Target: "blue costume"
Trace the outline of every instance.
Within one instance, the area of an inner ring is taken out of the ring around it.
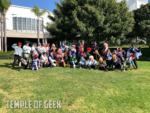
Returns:
[[[34,59],[36,58],[33,58],[32,70],[38,70],[39,69],[39,65],[38,65],[40,61],[39,60],[38,58]]]

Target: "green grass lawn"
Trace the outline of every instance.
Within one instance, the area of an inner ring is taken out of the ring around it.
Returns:
[[[150,112],[150,62],[138,62],[140,68],[137,70],[132,69],[126,72],[122,72],[119,70],[106,72],[97,70],[77,69],[65,68],[61,68],[57,67],[52,69],[51,68],[41,69],[37,71],[25,70],[22,69],[19,73],[16,68],[16,70],[10,70],[12,60],[0,60],[0,113],[10,112],[11,113],[32,113],[30,112],[37,113],[50,113],[48,112],[55,113],[146,113]],[[6,100],[62,100],[62,109],[6,109]]]

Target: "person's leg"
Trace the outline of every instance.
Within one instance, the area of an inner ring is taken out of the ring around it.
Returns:
[[[17,59],[17,55],[14,55],[14,60],[12,66],[12,68],[13,70]]]
[[[21,56],[18,56],[19,67],[18,71],[20,71],[21,67]]]
[[[138,64],[137,66],[136,58],[132,61],[134,61],[134,65],[136,66],[136,69],[138,69]]]

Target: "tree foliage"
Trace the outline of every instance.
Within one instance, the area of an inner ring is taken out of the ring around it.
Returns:
[[[140,6],[142,7],[141,8],[134,11],[135,19],[135,23],[136,21],[134,29],[135,35],[139,37],[147,40],[147,43],[150,47],[150,3],[149,3],[145,5]]]
[[[122,42],[125,40],[125,36],[132,31],[133,25],[134,27],[134,22],[133,13],[129,12],[129,8],[126,5],[126,1],[124,0],[121,2],[116,2],[116,0],[64,0],[59,2],[61,3],[56,3],[56,10],[54,10],[54,16],[50,16],[49,18],[53,21],[53,24],[48,24],[47,28],[49,32],[53,35],[54,35],[61,40],[62,40],[83,39],[89,41],[100,41],[104,40],[109,41],[111,37],[115,37],[115,41],[118,42],[117,40],[121,40],[119,41]]]

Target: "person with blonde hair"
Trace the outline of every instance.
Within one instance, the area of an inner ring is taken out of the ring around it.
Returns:
[[[102,55],[104,60],[105,60],[107,51],[108,51],[108,45],[109,44],[105,43],[103,45]]]
[[[99,61],[99,58],[102,56],[100,55],[98,50],[95,50],[94,55],[94,59],[97,61]]]
[[[99,70],[103,70],[108,71],[107,68],[107,66],[104,62],[103,58],[101,57],[100,56],[99,63]]]
[[[91,70],[94,69],[96,69],[96,64],[97,62],[92,55],[90,56],[89,57],[89,58],[86,63],[87,68]]]
[[[120,58],[118,58],[116,54],[113,54],[112,57],[112,63],[113,61],[112,66],[114,71],[117,67],[117,69],[121,69],[122,72],[121,66],[121,62]]]

